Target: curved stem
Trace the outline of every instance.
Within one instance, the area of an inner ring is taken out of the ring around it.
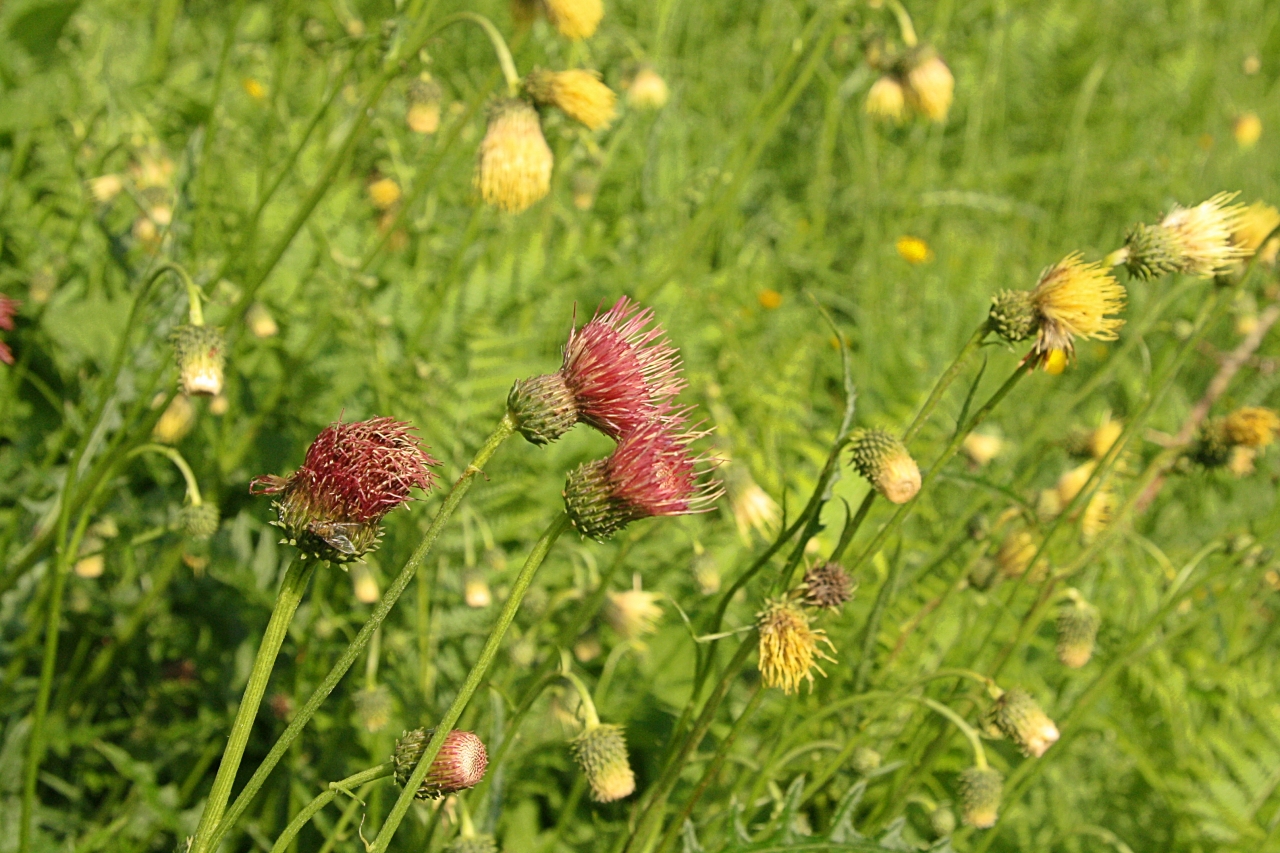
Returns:
[[[451,24],[462,21],[468,21],[477,25],[482,29],[490,41],[502,70],[508,89],[509,96],[514,97],[520,92],[520,77],[516,69],[512,55],[502,35],[487,17],[473,12],[460,12],[447,18],[433,31],[438,32]]]
[[[915,47],[918,43],[918,38],[909,14],[900,0],[888,0],[888,4],[898,23],[903,42],[908,47]]]
[[[149,452],[164,456],[170,459],[181,472],[186,482],[187,494],[192,506],[201,506],[203,502],[197,481],[191,468],[182,455],[174,448],[157,444],[150,443],[139,446],[127,454],[127,459]]]
[[[903,698],[923,704],[946,718],[955,725],[968,740],[973,751],[976,766],[980,769],[986,769],[988,765],[980,737],[974,728],[949,707],[928,697],[919,697],[905,693]]]
[[[281,735],[228,810],[214,833],[210,849],[216,848],[218,842],[240,817],[265,782],[267,777],[319,708],[354,663],[415,575],[420,564],[433,547],[444,527],[469,490],[476,477],[499,447],[515,430],[510,416],[504,415],[498,426],[482,446],[451,490],[419,544],[355,638]]]
[[[284,853],[304,826],[340,792],[349,793],[351,788],[390,776],[395,772],[395,765],[393,761],[389,761],[336,782],[329,783],[327,790],[316,797],[295,816],[278,838],[271,849],[271,853]]]
[[[212,837],[224,812],[255,719],[277,657],[290,623],[317,564],[314,560],[296,559],[287,570],[234,721],[214,782],[201,817],[191,849],[192,853],[207,853],[215,848]]]
[[[575,674],[566,667],[559,673],[561,677],[570,682],[575,688],[579,696],[587,727],[599,726],[600,721],[591,693],[583,681]]]
[[[445,740],[483,679],[497,654],[507,630],[512,622],[537,569],[541,566],[555,541],[570,525],[568,515],[562,511],[547,528],[534,546],[514,582],[507,600],[479,656],[450,707],[438,724],[414,771],[406,782],[400,795],[372,843],[368,848],[368,853],[385,853],[397,829],[413,801],[415,795]]]

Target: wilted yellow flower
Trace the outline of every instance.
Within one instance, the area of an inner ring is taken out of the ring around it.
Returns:
[[[1255,112],[1249,111],[1238,116],[1233,123],[1233,135],[1239,147],[1244,150],[1254,147],[1261,137],[1263,129],[1261,120]]]
[[[530,73],[525,79],[525,89],[537,104],[554,106],[571,118],[594,130],[607,127],[616,116],[616,94],[602,82],[600,74],[593,70],[574,69],[557,72],[538,69]]]
[[[1265,447],[1273,442],[1280,429],[1280,416],[1273,410],[1262,407],[1243,407],[1226,416],[1223,425],[1227,439],[1231,444],[1253,448]]]
[[[1270,236],[1280,224],[1280,210],[1261,201],[1256,201],[1245,209],[1239,218],[1232,234],[1232,243],[1244,251],[1244,258],[1250,257],[1259,251]],[[1274,261],[1274,249],[1270,257]],[[1260,259],[1269,262],[1266,257]]]
[[[263,101],[266,97],[267,93],[265,88],[260,82],[253,78],[246,77],[242,81],[242,86],[245,92],[253,99],[257,101]]]
[[[1039,333],[1034,349],[1044,357],[1052,351],[1061,351],[1068,360],[1073,351],[1075,338],[1113,340],[1124,321],[1107,315],[1120,311],[1125,305],[1125,290],[1100,263],[1084,263],[1079,253],[1073,253],[1043,272],[1036,286],[1030,293],[1030,303],[1038,317]]]
[[[153,438],[164,444],[175,444],[188,434],[194,426],[195,418],[195,409],[186,395],[178,394],[172,401],[161,416],[153,429]]]
[[[588,38],[594,34],[603,16],[604,12],[602,0],[541,0],[544,12],[548,20],[562,36],[571,40],[579,40]]]
[[[1230,204],[1238,193],[1220,193],[1193,208],[1176,207],[1156,226],[1137,225],[1128,232],[1122,259],[1133,275],[1148,279],[1171,272],[1178,272],[1205,278],[1228,272],[1237,261],[1247,252],[1232,240],[1246,209],[1242,204]]]
[[[896,249],[902,258],[913,265],[923,263],[933,258],[933,253],[925,241],[913,236],[903,235],[896,242]]]
[[[945,121],[952,102],[955,80],[950,70],[939,56],[924,54],[915,66],[907,72],[905,92],[907,102],[915,109],[931,120],[940,123]]]
[[[1003,448],[1003,440],[998,436],[977,432],[973,432],[966,436],[962,445],[963,451],[973,464],[980,467],[986,465],[1000,453]]]
[[[764,609],[756,616],[756,625],[759,635],[759,669],[765,687],[780,687],[786,695],[798,692],[801,682],[807,680],[811,687],[814,681],[811,669],[826,675],[817,663],[818,659],[835,662],[818,644],[823,643],[834,652],[835,648],[822,630],[811,628],[808,614],[794,602],[785,598],[767,599]]]
[[[520,99],[507,99],[498,102],[491,111],[487,131],[480,147],[475,184],[485,202],[507,212],[521,212],[549,194],[553,155],[545,140],[537,113],[531,105]]]
[[[400,199],[402,194],[399,184],[393,179],[389,177],[383,177],[369,183],[367,190],[370,200],[378,210],[386,210],[394,206]]]
[[[645,66],[638,71],[627,88],[627,101],[630,106],[640,109],[660,109],[667,101],[669,97],[669,89],[664,79],[651,67]]]
[[[662,609],[657,603],[660,595],[642,590],[639,575],[635,575],[633,588],[622,592],[609,592],[605,613],[606,620],[620,636],[627,640],[635,640],[652,633],[662,616]]]
[[[906,115],[906,95],[903,85],[896,78],[886,75],[876,80],[868,91],[864,107],[866,114],[874,118],[900,124]]]
[[[1031,532],[1025,529],[1019,529],[1006,537],[1002,542],[997,552],[996,560],[1003,574],[1008,577],[1018,577],[1027,571],[1038,549],[1037,543]]]

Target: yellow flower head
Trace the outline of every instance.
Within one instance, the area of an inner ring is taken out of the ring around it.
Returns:
[[[599,72],[579,69],[556,72],[538,69],[527,76],[525,83],[526,90],[537,104],[555,106],[573,119],[593,130],[607,127],[616,115],[616,94],[602,82]]]
[[[1239,147],[1244,150],[1254,147],[1261,137],[1263,129],[1262,122],[1255,112],[1250,111],[1242,114],[1236,118],[1233,124],[1233,135]]]
[[[1002,451],[1004,444],[1003,440],[998,436],[984,433],[974,432],[966,436],[962,445],[963,451],[973,464],[979,467],[984,466],[993,460]]]
[[[367,189],[370,200],[377,209],[384,211],[394,206],[400,199],[402,194],[398,183],[390,177],[383,177],[371,182]]]
[[[1121,310],[1125,303],[1125,290],[1100,263],[1084,263],[1079,253],[1073,253],[1044,271],[1029,298],[1039,319],[1039,335],[1033,351],[1044,355],[1058,349],[1068,357],[1074,352],[1074,338],[1114,340],[1124,320],[1107,316]]]
[[[171,402],[154,426],[152,435],[154,439],[163,444],[176,444],[189,433],[194,426],[196,417],[195,408],[186,395],[178,394]],[[158,397],[163,402],[163,394]]]
[[[621,592],[609,592],[605,613],[606,620],[623,639],[634,640],[654,632],[663,612],[657,601],[660,595],[641,589],[640,577],[636,574],[633,589]]]
[[[1087,450],[1094,459],[1100,459],[1107,454],[1123,431],[1123,421],[1113,420],[1108,416],[1087,438]]]
[[[1115,494],[1109,487],[1104,485],[1093,494],[1087,504],[1081,518],[1081,539],[1086,544],[1090,543],[1104,530],[1110,525],[1118,504],[1118,500]]]
[[[754,480],[744,466],[731,464],[728,468],[725,480],[729,501],[739,535],[744,543],[750,543],[753,530],[767,540],[775,534],[781,517],[781,511],[778,505]]]
[[[1270,236],[1280,224],[1280,210],[1261,201],[1256,201],[1245,209],[1239,218],[1231,237],[1233,244],[1244,251],[1244,257],[1250,257],[1257,253]]]
[[[1224,428],[1227,439],[1233,445],[1255,448],[1264,447],[1272,443],[1280,429],[1280,415],[1271,409],[1260,407],[1245,407],[1228,414],[1224,421]]]
[[[604,14],[602,0],[542,0],[542,7],[548,20],[562,36],[574,41],[588,38],[594,34]]]
[[[923,240],[913,236],[905,235],[898,238],[896,242],[896,248],[900,256],[909,263],[914,265],[926,262],[933,258],[933,254],[927,243]]]
[[[267,94],[265,88],[257,79],[247,77],[242,80],[242,86],[245,92],[253,99],[259,101],[265,100]]]
[[[665,105],[669,97],[669,90],[665,81],[653,68],[645,66],[636,73],[627,89],[627,101],[630,106],[640,109],[658,109]]]
[[[879,78],[868,91],[864,108],[866,113],[873,118],[885,120],[897,124],[902,122],[906,115],[906,94],[903,86],[896,78],[887,75]]]
[[[1232,239],[1246,210],[1244,205],[1230,203],[1238,193],[1221,193],[1192,208],[1175,207],[1160,223],[1173,234],[1178,262],[1178,271],[1205,278],[1228,271],[1233,262],[1245,255],[1244,250],[1233,243]]]
[[[810,618],[800,606],[787,598],[767,599],[764,609],[757,614],[756,625],[759,635],[759,668],[765,687],[780,687],[786,695],[798,692],[801,682],[806,681],[812,686],[814,680],[811,670],[816,669],[825,676],[825,672],[817,664],[818,659],[834,661],[818,644],[825,643],[834,653],[835,649],[823,630],[810,628]]]
[[[507,99],[498,102],[491,111],[487,132],[480,146],[475,184],[485,202],[507,212],[521,212],[549,194],[553,155],[545,140],[536,110],[524,100]]]
[[[905,92],[907,102],[916,110],[931,120],[940,123],[945,121],[952,102],[955,82],[951,72],[943,60],[935,55],[927,55],[907,72]]]

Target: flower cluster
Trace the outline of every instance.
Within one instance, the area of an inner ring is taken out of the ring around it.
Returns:
[[[922,47],[911,50],[889,64],[889,70],[875,81],[868,92],[864,108],[869,116],[900,124],[911,111],[937,123],[945,122],[953,99],[955,82],[951,70],[932,48]]]
[[[336,422],[323,430],[308,449],[303,466],[288,478],[269,475],[254,479],[249,487],[253,494],[279,494],[277,524],[287,532],[289,542],[311,557],[340,563],[356,560],[374,548],[380,536],[380,521],[388,512],[410,500],[412,488],[431,490],[437,480],[430,467],[439,464],[420,445],[410,426],[385,416],[357,423]]]

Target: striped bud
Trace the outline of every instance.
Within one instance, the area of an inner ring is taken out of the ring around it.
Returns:
[[[582,769],[590,786],[592,800],[603,803],[612,802],[630,795],[635,791],[635,778],[629,762],[624,732],[621,726],[597,723],[588,727],[570,743],[574,758]]]
[[[454,730],[448,733],[440,750],[415,794],[416,799],[436,799],[474,786],[483,778],[488,762],[487,752],[482,741],[474,733]],[[397,740],[393,757],[397,783],[403,787],[407,784],[436,729],[419,728],[405,733]]]

